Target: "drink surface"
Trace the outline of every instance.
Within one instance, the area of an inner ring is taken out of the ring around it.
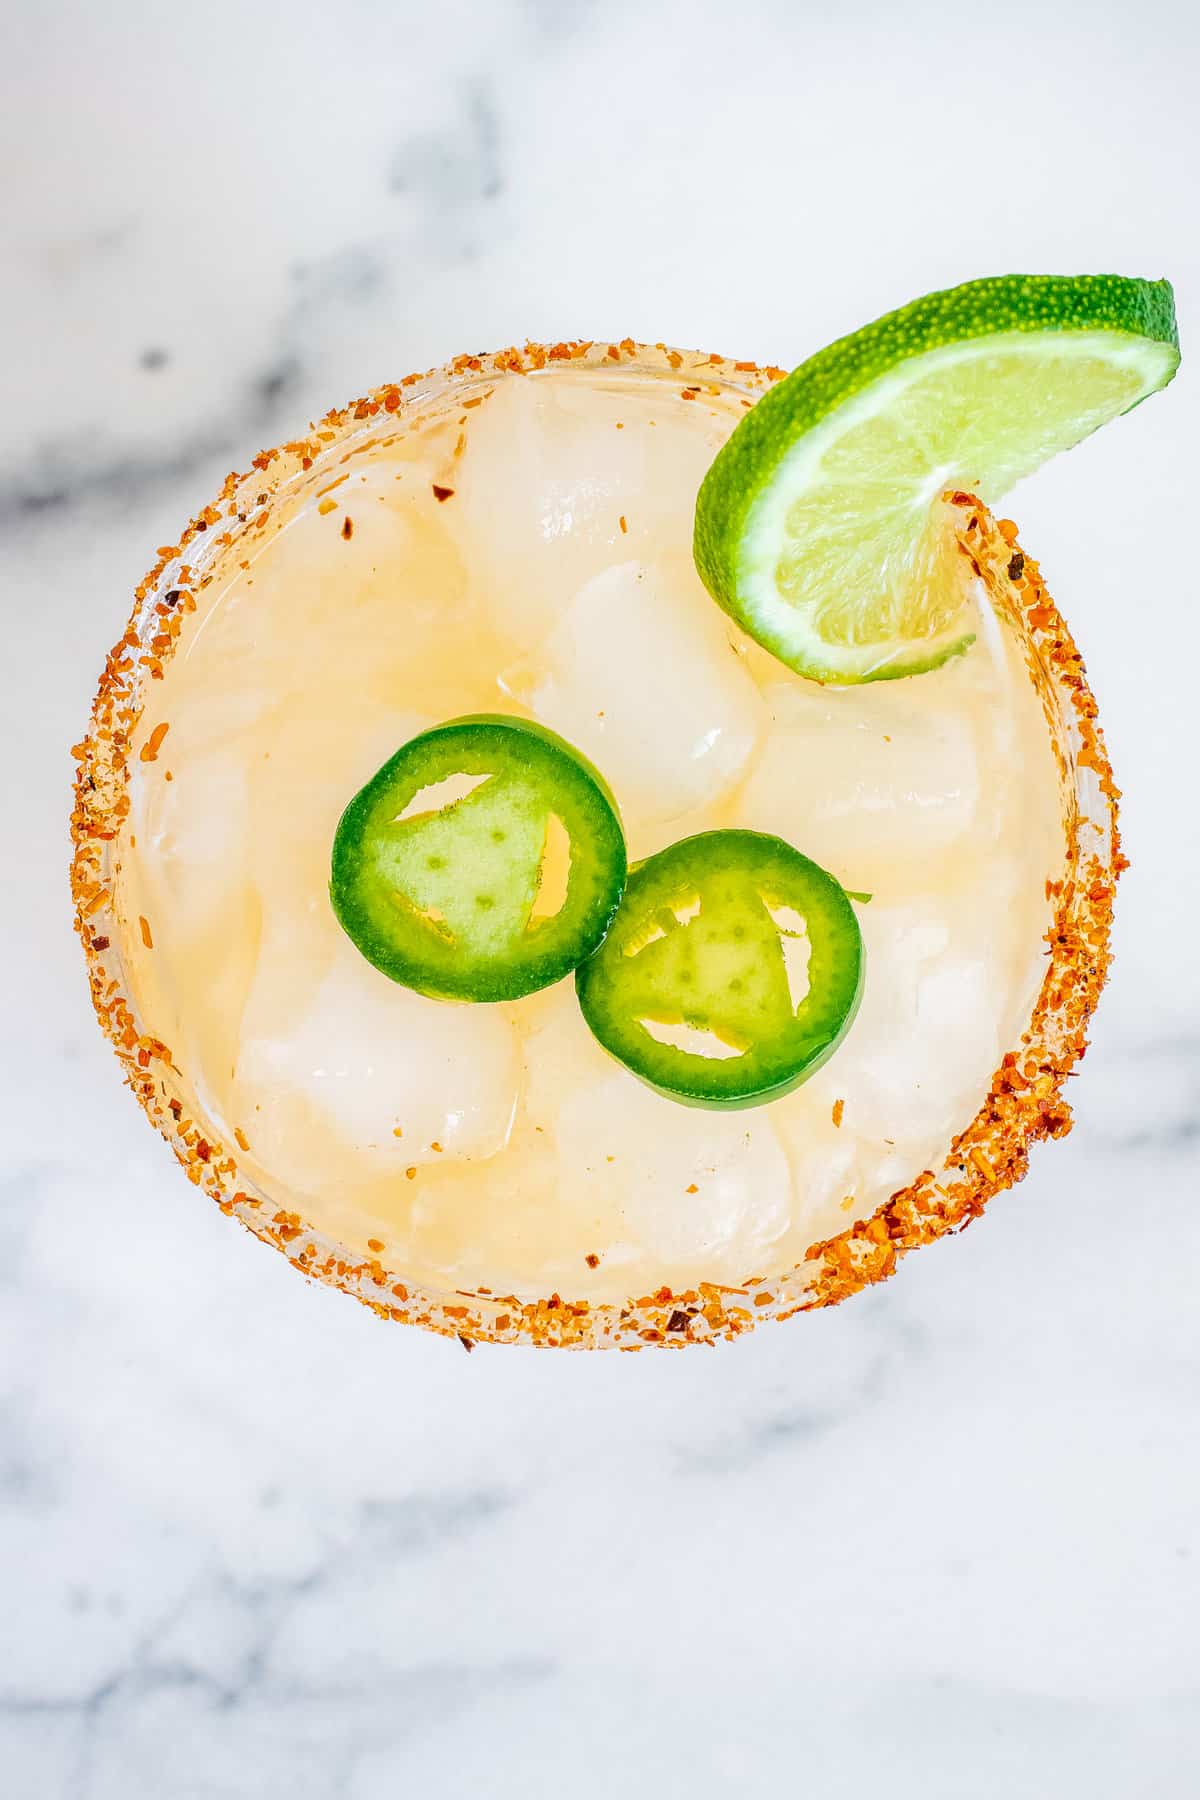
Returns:
[[[130,987],[146,1026],[168,1044],[214,1134],[243,1148],[244,1171],[269,1197],[359,1256],[371,1249],[427,1286],[613,1299],[701,1280],[732,1283],[788,1267],[941,1159],[980,1105],[1002,1053],[1020,1040],[1044,972],[1047,889],[1065,854],[1058,763],[1019,627],[980,599],[974,646],[940,670],[903,681],[832,690],[801,679],[740,635],[699,584],[689,549],[696,492],[715,453],[744,412],[745,395],[719,382],[684,391],[669,373],[551,367],[535,375],[485,378],[390,421],[387,432],[274,499],[270,527],[215,575],[147,700],[136,743],[158,745],[152,761],[132,760],[131,809],[117,877]],[[423,998],[378,974],[339,930],[327,894],[331,839],[345,803],[403,742],[442,719],[485,710],[539,719],[591,757],[616,794],[634,860],[694,832],[734,825],[779,834],[857,893],[867,972],[861,1012],[834,1058],[795,1094],[746,1113],[689,1109],[651,1091],[606,1056],[587,1031],[570,980],[508,1006],[455,1005]]]

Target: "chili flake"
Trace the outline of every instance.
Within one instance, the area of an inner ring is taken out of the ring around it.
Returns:
[[[169,722],[163,721],[156,725],[143,745],[139,753],[140,762],[151,763],[155,761],[159,750],[169,729]]]

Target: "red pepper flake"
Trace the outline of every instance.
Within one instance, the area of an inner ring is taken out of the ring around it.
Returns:
[[[752,373],[757,372],[757,365],[752,361],[735,361],[734,368],[736,372],[745,372]]]
[[[200,1138],[195,1145],[196,1155],[201,1162],[208,1163],[211,1157],[211,1147],[206,1139]]]
[[[144,946],[148,949],[153,949],[153,940],[149,923],[145,916],[139,915],[139,926],[142,939]]]
[[[495,1323],[495,1327],[497,1331],[505,1331],[509,1329],[511,1324],[510,1314],[505,1313],[497,1316]]]
[[[415,1179],[417,1174],[417,1168],[414,1166],[410,1166],[405,1169],[406,1178],[411,1181]]]
[[[341,530],[341,535],[343,539],[349,541],[352,537],[354,528],[352,518],[348,515],[344,518]]]
[[[687,1331],[689,1320],[688,1314],[683,1309],[674,1309],[667,1322],[666,1331],[675,1333]]]
[[[628,532],[627,520],[625,515],[620,515],[619,520],[620,529],[623,534]]]
[[[399,390],[393,387],[388,389],[383,396],[383,405],[385,410],[390,413],[397,411],[401,404],[401,396]]]
[[[463,1333],[458,1333],[458,1340],[464,1349],[468,1353],[472,1352],[475,1346],[473,1341]]]
[[[391,1290],[393,1295],[403,1301],[407,1301],[408,1297],[408,1289],[401,1283],[396,1283]]]
[[[843,1098],[839,1098],[834,1101],[831,1114],[833,1126],[840,1128],[842,1124],[844,1113],[845,1102]]]
[[[432,483],[432,490],[435,497],[439,503],[443,503],[455,494],[455,490],[453,488]]]
[[[585,1258],[586,1265],[593,1270],[598,1267],[600,1262],[600,1258],[598,1254],[589,1252]]]
[[[240,1148],[243,1152],[249,1152],[250,1146],[248,1141],[244,1133],[240,1127],[235,1127],[234,1132],[234,1138]]]
[[[682,398],[686,400],[691,401],[699,396],[700,390],[698,387],[686,387],[680,390]]]
[[[155,727],[139,752],[140,761],[144,763],[151,763],[156,760],[158,752],[169,729],[169,722],[163,721]]]
[[[375,1238],[370,1238],[368,1241],[368,1247],[371,1251],[376,1253],[381,1252],[384,1248],[384,1242]]]
[[[100,935],[92,939],[92,949],[97,952],[105,950],[110,947],[110,939],[106,936]]]
[[[1007,572],[1010,579],[1016,581],[1022,577],[1025,563],[1025,559],[1022,553],[1018,552],[1013,556],[1008,565]]]

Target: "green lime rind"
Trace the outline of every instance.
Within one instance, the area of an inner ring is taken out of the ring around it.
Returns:
[[[1019,479],[1171,381],[1180,361],[1174,302],[1170,283],[1109,276],[1007,276],[982,279],[919,299],[819,351],[756,403],[716,457],[699,491],[693,548],[698,572],[716,602],[752,636],[799,673],[831,683],[893,678],[937,667],[970,643],[969,613],[932,614],[936,629],[908,639],[893,627],[871,637],[873,596],[831,597],[851,622],[823,628],[822,568],[863,578],[877,525],[882,534],[877,563],[891,578],[929,523],[930,507],[947,487],[966,487],[992,505]],[[874,434],[883,448],[879,473],[866,448],[856,460],[844,448],[852,431]],[[805,603],[789,604],[776,579],[786,549]],[[823,463],[831,454],[844,465],[832,478]],[[823,521],[821,490],[830,496],[831,523]],[[895,460],[906,443],[912,467]]]

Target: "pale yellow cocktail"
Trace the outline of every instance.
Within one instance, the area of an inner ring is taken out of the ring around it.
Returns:
[[[966,494],[959,509],[977,634],[970,650],[920,678],[833,689],[802,679],[749,640],[707,598],[690,559],[695,492],[715,452],[771,377],[748,366],[654,349],[600,345],[482,358],[370,397],[235,481],[155,576],[109,679],[85,755],[77,889],[97,994],[144,1098],[199,1181],[302,1264],[394,1313],[473,1335],[593,1342],[697,1338],[848,1289],[1020,1170],[1027,1138],[1055,1128],[1061,1070],[1093,995],[1075,986],[1047,1004],[1047,933],[1088,907],[1095,943],[1071,942],[1102,974],[1107,893],[1085,903],[1079,873],[1111,892],[1112,824],[1068,643],[1034,573]],[[827,1065],[787,1097],[745,1112],[677,1106],[610,1059],[586,1029],[569,980],[509,1005],[450,1005],[400,987],[367,963],[340,929],[328,901],[330,842],[345,803],[399,745],[439,719],[486,711],[537,719],[581,749],[612,786],[634,860],[690,833],[735,825],[780,835],[855,894],[868,974],[859,1017]],[[979,1122],[1011,1051],[1000,1151]],[[902,1229],[870,1225],[917,1182]],[[1096,821],[1080,844],[1080,802]]]

